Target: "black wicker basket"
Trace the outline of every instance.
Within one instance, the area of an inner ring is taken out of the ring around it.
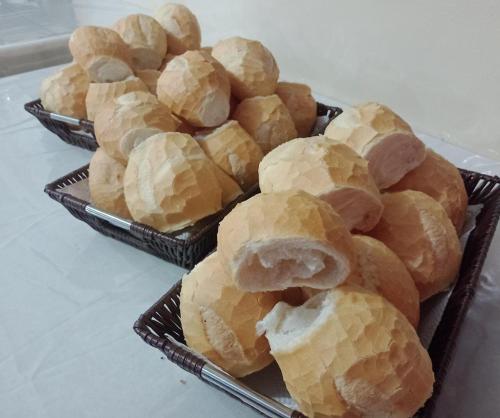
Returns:
[[[478,173],[461,170],[469,198],[469,205],[483,204],[483,206],[476,218],[476,225],[469,236],[465,248],[459,276],[448,300],[442,316],[430,343],[429,350],[436,378],[433,395],[416,416],[428,418],[432,416],[436,400],[444,383],[446,374],[460,328],[475,290],[476,285],[500,216],[500,179]],[[301,413],[259,393],[221,370],[186,347],[180,320],[179,305],[179,296],[182,282],[179,282],[138,319],[134,325],[135,332],[149,345],[162,351],[169,360],[208,383],[234,397],[263,414],[271,417],[290,418],[306,418]]]

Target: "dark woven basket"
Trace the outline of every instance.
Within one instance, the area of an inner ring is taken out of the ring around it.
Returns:
[[[469,205],[480,204],[484,205],[476,220],[476,226],[469,236],[464,252],[460,273],[430,345],[429,352],[436,378],[433,395],[418,413],[417,417],[428,418],[432,416],[435,404],[443,384],[459,331],[470,302],[473,297],[478,279],[500,216],[500,179],[478,173],[461,170],[469,198]],[[236,398],[267,416],[276,417],[305,417],[297,411],[292,410],[267,397],[256,392],[201,358],[186,348],[180,320],[179,307],[179,296],[182,282],[179,282],[138,319],[134,325],[134,331],[149,345],[162,351],[169,360],[208,383]]]

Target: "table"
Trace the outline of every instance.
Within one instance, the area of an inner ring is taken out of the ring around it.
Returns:
[[[66,210],[42,193],[45,184],[88,162],[90,153],[62,142],[22,109],[23,104],[37,97],[40,81],[55,70],[50,68],[0,79],[0,394],[1,416],[10,418],[109,417],[258,417],[255,412],[208,386],[161,357],[161,353],[145,345],[132,331],[133,322],[181,277],[185,270],[101,235],[71,216]],[[485,265],[477,293],[465,322],[445,388],[439,400],[436,413],[440,417],[497,417],[500,412],[497,401],[500,390],[500,268],[500,235],[497,231]],[[500,164],[425,135],[421,135],[425,142],[461,167],[493,174],[500,174]],[[321,101],[333,103],[328,98],[318,97]]]

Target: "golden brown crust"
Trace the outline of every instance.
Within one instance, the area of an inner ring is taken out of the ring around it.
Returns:
[[[310,87],[304,84],[285,82],[279,82],[276,89],[276,93],[281,99],[288,109],[295,124],[299,137],[306,137],[311,135],[317,116],[317,104],[311,93]]]

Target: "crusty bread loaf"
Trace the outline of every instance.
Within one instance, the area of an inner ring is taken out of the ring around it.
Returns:
[[[328,125],[325,131],[325,135],[331,138],[345,143],[369,161],[369,167],[377,185],[381,189],[385,189],[396,183],[407,173],[420,165],[425,157],[425,146],[414,134],[409,125],[390,109],[380,104],[371,102],[359,105],[355,107],[346,109]]]
[[[346,145],[323,136],[318,136],[309,138],[298,138],[280,145],[265,156],[259,165],[259,186],[263,193],[296,189],[303,190],[326,201],[341,216],[349,230],[356,229],[363,231],[368,231],[376,225],[380,218],[383,208],[378,190],[372,177],[369,172],[367,162]]]
[[[180,311],[182,328],[187,345],[235,377],[240,377],[250,374],[263,368],[270,364],[273,360],[269,352],[269,346],[265,337],[256,335],[255,324],[269,312],[278,300],[277,293],[248,293],[237,288],[222,266],[216,251],[196,265],[192,271],[183,277],[180,298]]]
[[[243,192],[238,183],[234,180],[214,163],[212,164],[214,172],[222,191],[222,206],[225,206],[232,202],[242,194]]]
[[[93,121],[101,106],[124,94],[134,91],[142,91],[147,92],[148,88],[143,81],[135,77],[130,77],[124,80],[111,83],[90,83],[85,101],[87,114],[87,118],[92,121]]]
[[[165,104],[177,115],[181,117],[195,127],[211,127],[218,126],[226,120],[229,114],[230,84],[226,73],[221,65],[214,60],[207,58],[204,52],[196,51],[188,51],[170,61],[158,80],[157,93],[159,100]]]
[[[386,193],[382,195],[384,210],[380,222],[369,234],[387,245],[403,262],[412,276],[419,291],[421,301],[449,287],[457,275],[460,266],[461,256],[461,249],[456,231],[442,206],[432,198],[422,192],[412,191]]]
[[[161,25],[152,17],[142,14],[131,14],[117,21],[112,27],[121,37],[129,47],[131,65],[134,70],[157,69],[159,68],[166,54],[167,48],[167,36]]]
[[[212,49],[212,56],[222,64],[228,73],[231,83],[232,93],[241,100],[248,97],[272,95],[275,92],[279,75],[279,68],[271,52],[258,41],[245,39],[240,37],[233,37],[217,42]]]
[[[397,183],[388,190],[393,191],[414,190],[424,192],[439,202],[444,208],[459,234],[461,232],[465,219],[468,202],[468,196],[460,173],[454,165],[438,154],[428,148],[426,152],[426,157],[422,164],[407,174]]]
[[[291,116],[287,108],[277,95],[259,96],[246,99],[240,102],[234,112],[233,117],[255,140],[265,155],[270,151],[279,145],[289,140],[297,137],[297,132]]]
[[[247,189],[258,182],[258,170],[259,164],[262,159],[262,151],[253,138],[241,127],[237,121],[228,121],[227,123],[215,129],[196,136],[195,138],[208,156],[223,170],[237,180],[239,184],[243,189]]]
[[[131,151],[124,179],[124,186],[126,202],[133,219],[151,226],[163,232],[175,231],[191,225],[197,221],[220,210],[221,206],[222,192],[213,169],[213,164],[204,153],[195,140],[187,134],[173,132],[153,135]]]
[[[148,88],[149,92],[155,95],[156,95],[157,87],[157,82],[161,74],[161,72],[157,70],[145,69],[147,70],[136,70],[136,76],[144,82],[144,83]]]
[[[150,136],[162,132],[175,131],[178,125],[172,116],[169,109],[158,101],[151,93],[141,92],[132,92],[121,96],[101,107],[94,121],[94,130],[98,144],[112,157],[124,163],[128,160],[131,150]]]
[[[74,59],[82,68],[86,70],[92,82],[111,82],[123,80],[128,77],[133,75],[129,59],[130,52],[128,46],[118,34],[113,30],[106,28],[94,26],[81,26],[74,31],[69,40],[69,49]]]
[[[86,118],[85,98],[89,87],[89,79],[87,73],[77,64],[71,64],[48,77],[42,82],[40,92],[41,103],[47,111],[69,116],[80,119]]]
[[[121,163],[111,158],[107,154],[102,148],[98,148],[91,158],[89,169],[89,186],[91,201],[97,208],[124,218],[131,218],[125,201],[123,183],[123,179],[125,171],[125,166]]]
[[[333,290],[322,292],[299,307],[293,307],[280,301],[265,318],[257,324],[258,333],[265,332],[271,348],[271,353],[279,365],[288,391],[298,404],[301,411],[309,417],[411,417],[432,394],[434,379],[431,361],[428,354],[421,344],[415,330],[403,315],[383,297],[361,288],[343,285]]]
[[[347,279],[354,265],[355,257],[352,239],[342,220],[330,206],[321,200],[302,191],[291,191],[277,193],[259,194],[236,206],[220,223],[218,234],[218,249],[225,265],[238,286],[243,290],[254,291],[265,291],[282,290],[290,287],[305,286],[322,289],[331,288]]]
[[[161,25],[167,34],[168,52],[172,54],[178,55],[190,50],[195,50],[200,49],[201,43],[201,31],[197,20],[195,16],[188,8],[183,5],[171,3],[165,3],[154,12],[154,17]]]
[[[311,93],[310,87],[304,84],[285,82],[279,82],[276,89],[276,93],[281,99],[288,109],[295,124],[299,137],[306,137],[310,135],[316,121],[317,115],[317,104]]]

